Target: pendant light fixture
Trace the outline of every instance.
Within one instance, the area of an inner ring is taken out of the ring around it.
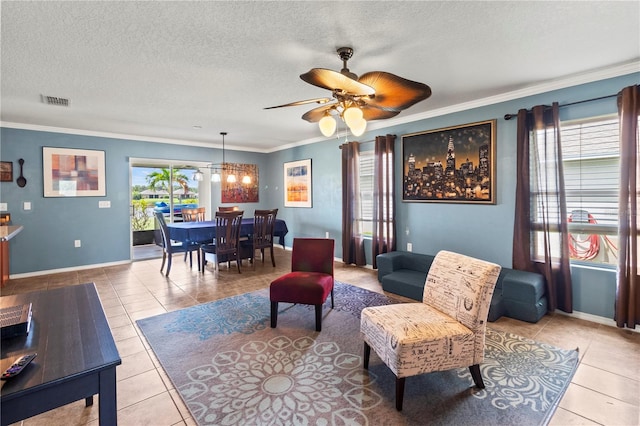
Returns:
[[[232,163],[227,163],[225,160],[225,137],[228,132],[219,132],[222,136],[222,163],[210,164],[205,167],[211,170],[211,182],[217,183],[221,181],[223,174],[226,174],[226,183],[234,183],[238,181],[238,175],[243,176],[241,180],[242,184],[251,184],[251,177],[243,165]],[[191,178],[196,181],[202,181],[204,178],[204,173],[198,169]]]

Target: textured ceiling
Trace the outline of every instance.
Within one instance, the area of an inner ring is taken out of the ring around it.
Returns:
[[[387,121],[386,125],[449,111],[462,104],[505,98],[512,94],[615,75],[640,70],[640,1],[469,2],[453,1],[396,2],[259,2],[171,2],[149,1],[113,2],[1,1],[1,119],[5,125],[44,126],[70,130],[113,133],[133,137],[184,141],[196,145],[220,146],[220,131],[227,131],[226,146],[267,152],[321,138],[317,126],[299,118],[314,105],[265,110],[269,106],[330,95],[328,91],[304,83],[298,76],[314,67],[341,70],[342,64],[334,50],[347,45],[356,50],[348,68],[360,75],[369,71],[385,71],[430,85],[434,95]],[[41,94],[71,99],[70,107],[50,106],[41,102]],[[372,121],[370,129],[381,126]]]

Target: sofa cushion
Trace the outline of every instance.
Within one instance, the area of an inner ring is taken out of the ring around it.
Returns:
[[[504,276],[502,282],[502,296],[506,299],[528,303],[534,303],[542,298],[545,293],[544,277],[540,274],[510,269]]]
[[[384,276],[381,281],[383,290],[396,294],[411,298],[415,300],[421,301],[423,296],[424,286],[427,274],[428,273],[407,269],[399,269],[392,273]]]

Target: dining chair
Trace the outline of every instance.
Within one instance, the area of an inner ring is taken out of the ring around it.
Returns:
[[[160,270],[162,272],[166,262],[167,266],[165,276],[168,276],[171,268],[173,254],[178,253],[182,253],[189,254],[190,261],[190,265],[192,268],[192,255],[193,251],[197,252],[198,265],[200,265],[200,257],[199,244],[194,243],[190,244],[184,244],[181,242],[176,242],[171,240],[169,230],[163,215],[161,212],[155,212],[156,219],[159,225],[162,243],[163,254],[162,263]]]
[[[364,308],[361,313],[361,333],[364,339],[364,350],[363,367],[368,370],[371,347],[396,376],[396,410],[402,411],[405,381],[406,377],[464,367],[468,367],[474,382],[478,388],[485,388],[479,368],[484,359],[486,324],[493,291],[501,269],[499,265],[448,251],[440,251],[436,256],[426,278],[422,303],[404,303]]]
[[[321,331],[322,317],[322,307],[330,293],[331,297],[331,307],[334,308],[334,240],[318,238],[294,238],[291,261],[291,271],[271,282],[270,287],[271,317],[271,328],[276,328],[277,324],[279,302],[311,305],[315,305],[315,331]]]
[[[204,274],[206,262],[206,254],[209,253],[215,255],[215,269],[218,269],[218,264],[223,261],[227,261],[230,266],[231,260],[235,260],[237,264],[238,273],[241,273],[241,255],[239,241],[243,212],[239,210],[230,212],[215,212],[215,240],[211,243],[200,245],[201,255],[201,260],[200,269]]]
[[[205,221],[205,215],[206,211],[205,207],[197,207],[199,208],[182,209],[182,217],[184,222]]]
[[[239,207],[237,206],[218,206],[218,211],[222,212],[239,211]]]
[[[271,209],[269,210],[255,210],[254,217],[253,231],[251,237],[246,241],[241,241],[241,245],[245,246],[251,251],[251,255],[250,259],[255,269],[255,250],[260,250],[261,253],[262,263],[264,263],[265,255],[265,249],[269,248],[271,258],[272,266],[276,267],[273,248],[274,240],[274,227],[278,209]]]

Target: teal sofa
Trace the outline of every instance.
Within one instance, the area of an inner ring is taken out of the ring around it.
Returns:
[[[504,316],[532,323],[539,321],[547,312],[547,299],[545,295],[545,279],[541,274],[516,270],[502,267],[493,295],[489,312],[488,321],[492,322]],[[435,256],[410,252],[396,251],[378,255],[376,259],[378,268],[378,279],[385,291],[421,301],[426,277]]]

